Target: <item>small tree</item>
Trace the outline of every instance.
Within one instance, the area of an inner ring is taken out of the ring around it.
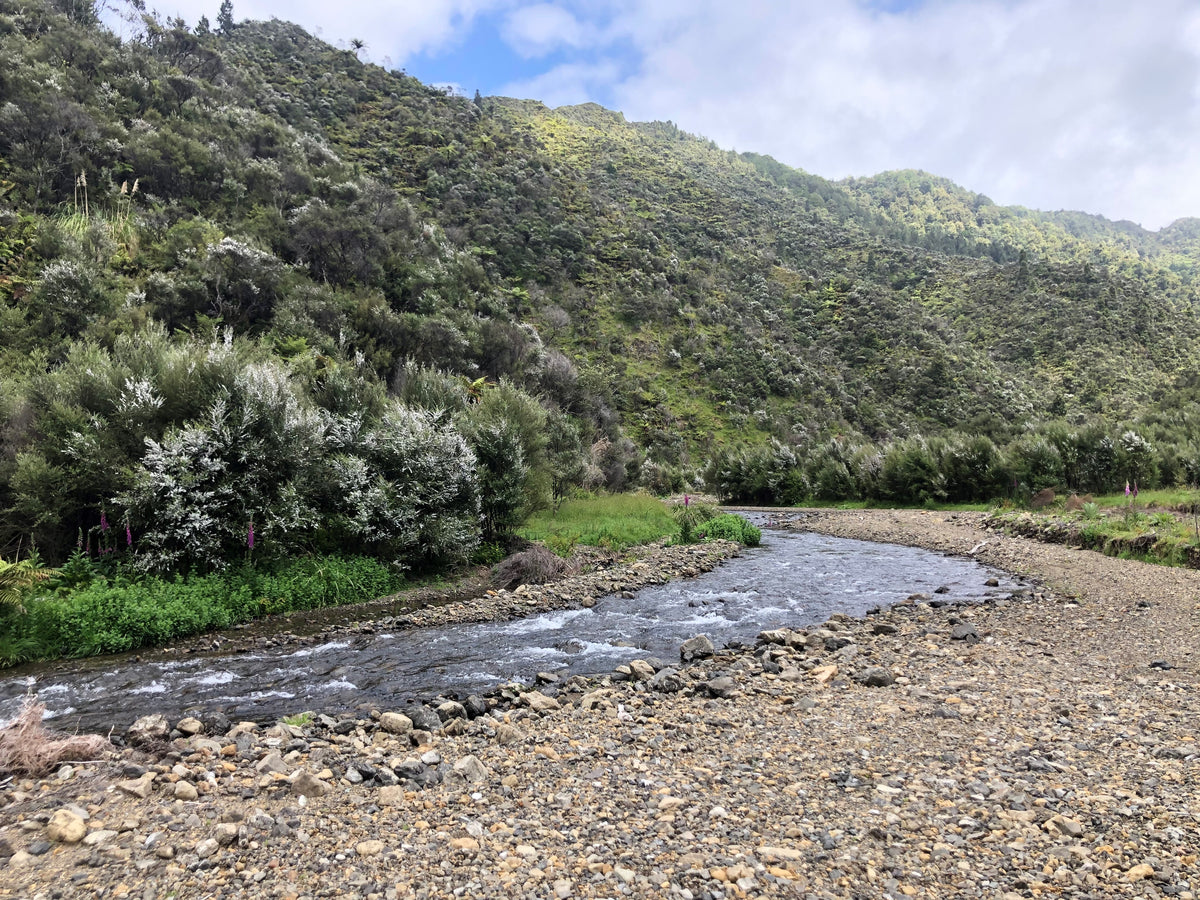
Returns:
[[[232,0],[222,0],[217,17],[217,24],[219,33],[226,36],[230,35],[236,27],[233,16],[233,9]]]

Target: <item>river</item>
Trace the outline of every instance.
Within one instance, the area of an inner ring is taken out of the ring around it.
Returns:
[[[818,624],[837,611],[859,617],[873,607],[894,605],[912,594],[947,589],[940,597],[959,602],[1009,595],[1018,586],[1010,576],[972,561],[920,549],[765,529],[762,544],[701,577],[643,589],[630,598],[608,595],[589,609],[558,611],[507,622],[417,629],[358,635],[315,645],[163,658],[130,654],[49,664],[34,669],[35,689],[56,728],[92,731],[121,730],[142,714],[160,711],[175,719],[190,709],[220,709],[233,718],[264,722],[306,710],[334,713],[363,707],[396,708],[406,701],[441,695],[463,697],[513,680],[531,684],[539,672],[597,675],[638,657],[676,659],[681,641],[705,633],[719,646],[732,641],[752,642],[761,629]],[[25,668],[20,676],[0,677],[0,721],[13,715],[28,688]],[[999,579],[999,587],[986,587],[990,578]]]

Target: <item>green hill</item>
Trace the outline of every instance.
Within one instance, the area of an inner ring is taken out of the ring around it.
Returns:
[[[249,22],[218,31],[145,16],[138,37],[123,42],[104,29],[90,3],[0,2],[0,435],[0,505],[5,511],[4,547],[57,516],[60,543],[84,524],[84,512],[132,489],[144,445],[193,420],[205,404],[180,402],[114,451],[112,476],[60,498],[51,489],[91,470],[63,448],[89,427],[113,428],[116,400],[97,401],[86,381],[61,382],[87,359],[169,336],[177,348],[206,346],[228,328],[247,356],[289,372],[305,402],[332,409],[325,383],[337,372],[368,392],[432,409],[464,403],[452,385],[507,382],[558,422],[592,483],[679,486],[719,453],[778,442],[801,456],[833,436],[877,443],[963,432],[1006,443],[1034,427],[1148,428],[1153,439],[1186,448],[1194,437],[1185,399],[1198,363],[1195,276],[1200,253],[1196,220],[1182,220],[1157,233],[1090,215],[1003,207],[934,175],[904,171],[835,183],[759,155],[730,153],[667,122],[635,123],[593,104],[552,110],[535,101],[455,97],[336,49],[287,22]],[[126,379],[151,377],[131,362]]]

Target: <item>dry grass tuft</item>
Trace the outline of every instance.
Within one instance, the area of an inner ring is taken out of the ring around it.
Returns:
[[[104,737],[97,735],[57,735],[46,730],[41,722],[46,707],[33,697],[28,697],[16,717],[0,728],[0,777],[8,774],[38,776],[48,774],[64,762],[91,759],[112,748],[112,744]]]
[[[573,573],[575,567],[544,547],[535,545],[524,551],[510,556],[493,567],[492,582],[500,588],[512,589],[522,584],[547,584]]]

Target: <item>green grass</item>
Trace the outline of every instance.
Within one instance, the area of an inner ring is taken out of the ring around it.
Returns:
[[[1166,488],[1168,489],[1148,490],[1141,491],[1131,505],[1136,509],[1151,507],[1186,510],[1194,504],[1200,504],[1200,491],[1183,488]],[[1102,508],[1125,508],[1130,506],[1130,500],[1122,492],[1110,494],[1094,497],[1092,501]]]
[[[1132,504],[1121,495],[1119,504],[1112,502],[1115,495],[1088,502],[1083,509],[1067,513],[1061,507],[1033,512],[1022,510],[996,511],[996,519],[1021,534],[1046,540],[1060,541],[1098,551],[1110,556],[1172,566],[1200,567],[1200,536],[1195,519],[1188,515],[1177,516],[1161,510],[1164,497],[1178,497],[1182,491],[1143,492]],[[1146,501],[1161,511],[1147,511]]]
[[[518,534],[528,540],[542,541],[553,547],[575,544],[618,550],[678,534],[678,526],[666,505],[653,497],[637,494],[620,494],[577,498],[563,502],[557,511],[547,510],[535,514],[518,530]]]
[[[26,599],[24,610],[6,609],[0,617],[0,667],[35,659],[91,656],[165,644],[171,640],[228,627],[268,615],[364,602],[395,592],[405,580],[377,560],[364,557],[327,556],[287,560],[270,567],[242,567],[215,574],[166,577],[108,577],[95,572],[91,578]]]

